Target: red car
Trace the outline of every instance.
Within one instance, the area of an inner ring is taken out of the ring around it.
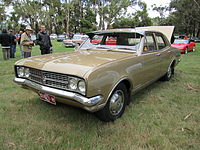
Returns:
[[[196,46],[195,42],[191,42],[190,39],[175,39],[174,44],[173,42],[172,46],[181,50],[179,51],[182,53],[188,54],[187,53],[191,51],[195,51],[195,44]]]
[[[111,36],[112,37],[108,37],[105,42],[105,45],[116,45],[116,39],[115,38]],[[93,40],[92,38],[91,43],[96,44],[98,44],[102,42],[102,38],[104,37],[100,36],[95,36],[97,37],[93,37]]]

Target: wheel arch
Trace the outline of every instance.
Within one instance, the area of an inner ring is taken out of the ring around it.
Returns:
[[[111,95],[115,89],[119,84],[124,84],[126,86],[127,90],[128,94],[127,92],[128,96],[127,104],[131,103],[130,102],[131,90],[133,87],[132,83],[131,83],[130,79],[127,78],[129,77],[126,77],[122,78],[117,82],[116,83],[112,88],[107,98],[106,103],[107,103]]]
[[[172,66],[172,72],[174,75],[174,69],[176,65],[176,60],[175,59],[173,60],[172,61],[170,65],[171,68]]]

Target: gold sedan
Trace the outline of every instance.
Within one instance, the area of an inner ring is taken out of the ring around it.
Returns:
[[[57,102],[60,102],[79,107],[91,112],[96,112],[97,116],[104,121],[113,121],[122,116],[125,110],[126,105],[130,103],[130,96],[159,79],[168,81],[174,73],[174,69],[180,60],[180,53],[178,49],[172,47],[168,39],[169,39],[173,31],[173,27],[145,27],[147,28],[125,29],[116,29],[92,32],[87,34],[90,38],[73,52],[37,56],[21,60],[15,63],[15,68],[16,76],[13,80],[24,87],[34,91],[39,94],[40,99],[56,105]]]

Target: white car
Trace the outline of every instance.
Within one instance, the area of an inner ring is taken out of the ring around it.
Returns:
[[[57,39],[57,35],[55,34],[51,34],[50,37],[50,39],[55,40],[53,39]]]

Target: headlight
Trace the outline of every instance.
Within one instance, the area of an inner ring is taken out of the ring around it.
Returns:
[[[30,68],[25,68],[24,71],[24,75],[27,79],[28,78],[30,74],[29,69]]]
[[[78,84],[78,89],[81,93],[85,93],[86,89],[86,86],[84,81],[79,81]]]
[[[17,67],[17,73],[18,77],[30,78],[29,77],[30,73],[29,68],[23,67]]]
[[[86,85],[84,81],[84,80],[74,77],[70,77],[69,79],[69,83],[68,86],[69,90],[75,91],[82,94],[85,94],[86,90]]]
[[[77,89],[77,85],[78,81],[76,78],[70,78],[69,81],[69,88],[73,90],[76,90]]]
[[[24,77],[24,67],[18,67],[17,69],[17,73],[18,77]]]

